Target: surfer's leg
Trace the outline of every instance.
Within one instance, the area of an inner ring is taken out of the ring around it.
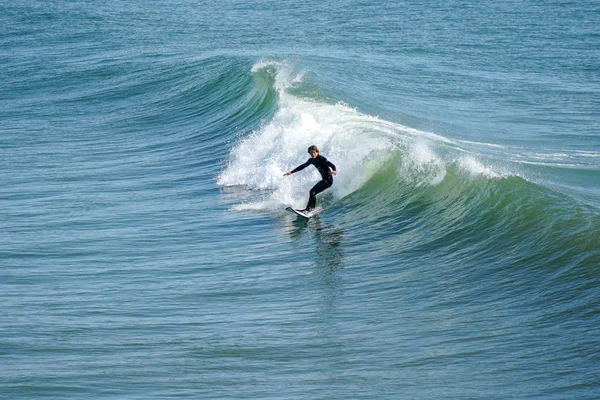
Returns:
[[[328,188],[332,185],[332,182],[329,182],[323,180],[319,182],[310,190],[309,195],[309,200],[306,209],[306,211],[311,211],[315,208],[316,204],[316,195],[321,192]]]

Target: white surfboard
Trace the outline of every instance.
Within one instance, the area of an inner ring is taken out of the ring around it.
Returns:
[[[292,207],[286,207],[286,210],[294,213],[297,215],[302,217],[308,219],[312,216],[311,215],[303,212],[300,210],[293,209]]]

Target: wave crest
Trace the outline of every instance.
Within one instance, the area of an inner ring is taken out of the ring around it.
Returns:
[[[320,178],[313,168],[291,177],[282,177],[285,172],[304,162],[308,157],[305,149],[315,143],[321,150],[321,154],[337,165],[339,173],[332,188],[328,191],[336,201],[360,189],[378,172],[393,162],[397,165],[398,178],[409,183],[415,188],[425,185],[438,185],[445,179],[448,167],[456,165],[467,176],[475,177],[496,178],[505,176],[461,148],[455,142],[442,136],[408,127],[365,114],[343,103],[330,104],[309,98],[302,98],[289,93],[291,89],[303,84],[305,71],[295,71],[291,65],[281,61],[264,60],[255,64],[251,70],[256,79],[271,78],[278,95],[278,109],[270,120],[237,142],[231,150],[227,164],[216,180],[220,186],[242,186],[250,190],[268,191],[266,202],[264,192],[258,201],[264,208],[279,208],[283,203],[301,207],[305,203],[308,189]]]

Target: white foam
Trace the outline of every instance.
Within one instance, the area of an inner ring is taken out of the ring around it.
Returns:
[[[293,67],[288,63],[282,61],[269,59],[264,59],[259,61],[252,66],[251,71],[254,74],[267,70],[275,75],[275,85],[274,87],[281,97],[286,90],[301,82],[305,74],[305,71],[294,71]]]
[[[479,146],[490,147],[492,148],[505,149],[509,147],[503,145],[491,143],[474,141],[464,140],[460,140],[459,142],[461,143],[474,145]]]
[[[377,127],[371,123],[377,118],[364,115],[342,103],[333,105],[308,101],[293,96],[282,90],[279,94],[279,109],[275,114],[271,121],[250,134],[235,145],[231,152],[228,165],[217,178],[217,183],[222,186],[241,185],[253,190],[270,190],[269,202],[279,204],[289,204],[296,207],[303,207],[306,203],[309,189],[321,178],[315,168],[306,169],[292,176],[284,177],[283,174],[306,161],[309,157],[306,149],[313,144],[317,145],[323,155],[336,165],[339,172],[332,188],[327,191],[337,198],[341,198],[360,188],[379,169],[381,153],[388,153],[393,144],[390,138],[380,134]],[[256,64],[252,70],[256,71],[273,66],[277,68],[276,85],[283,88],[291,82],[297,82],[304,75],[293,73],[290,67],[280,63],[265,61]],[[266,203],[261,200],[260,208],[268,208]],[[247,209],[255,205],[239,205]]]
[[[235,205],[231,207],[231,211],[242,211],[255,210],[253,211],[259,210],[263,210],[272,208],[272,203],[267,201],[258,201],[254,202],[250,202],[250,203],[245,202],[238,204]]]
[[[600,157],[600,152],[592,151],[575,151],[574,153],[579,156],[586,157]]]
[[[435,186],[442,182],[446,175],[446,165],[440,156],[435,153],[431,147],[431,143],[423,137],[417,137],[409,146],[398,170],[401,178],[418,186],[429,185]]]
[[[378,158],[380,152],[390,149],[391,141],[384,137],[378,137],[368,130],[366,125],[359,114],[342,106],[312,103],[290,96],[280,101],[281,107],[270,122],[239,142],[233,149],[228,165],[218,178],[217,183],[223,186],[242,185],[250,189],[272,189],[271,200],[281,204],[289,204],[300,207],[306,204],[308,189],[321,178],[313,167],[284,178],[283,174],[306,161],[309,157],[307,147],[315,143],[320,149],[322,154],[335,164],[339,172],[335,180],[335,185],[328,192],[333,194],[336,198],[341,198],[360,188],[377,170],[376,166],[365,167],[367,161]]]
[[[447,166],[454,161],[445,160],[437,151],[440,146],[452,148],[455,152],[461,150],[454,141],[430,132],[425,132],[361,113],[344,103],[328,104],[302,99],[289,94],[285,89],[302,82],[304,72],[295,72],[291,66],[283,62],[267,60],[258,62],[251,70],[255,73],[271,67],[275,69],[275,83],[279,97],[279,109],[270,121],[239,141],[232,149],[227,166],[217,178],[217,183],[222,186],[240,185],[252,190],[268,190],[267,194],[259,196],[255,202],[240,204],[235,209],[263,209],[280,208],[282,204],[304,208],[308,195],[308,190],[321,178],[315,168],[309,168],[291,176],[283,177],[284,173],[308,160],[307,147],[313,144],[318,146],[322,154],[337,166],[338,174],[333,187],[326,192],[338,199],[345,197],[362,187],[398,150],[404,153],[398,170],[400,177],[418,185],[436,185],[442,182],[447,172]],[[470,174],[479,174],[493,177],[498,175],[491,169],[468,155],[460,160],[460,167]]]
[[[474,157],[472,156],[463,156],[458,161],[458,165],[460,169],[467,173],[471,176],[483,176],[489,178],[498,178],[504,175],[485,165]]]

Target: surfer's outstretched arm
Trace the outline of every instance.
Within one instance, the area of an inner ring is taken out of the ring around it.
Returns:
[[[292,170],[285,173],[283,176],[288,176],[294,173],[302,170],[311,164],[310,159],[308,161]]]

